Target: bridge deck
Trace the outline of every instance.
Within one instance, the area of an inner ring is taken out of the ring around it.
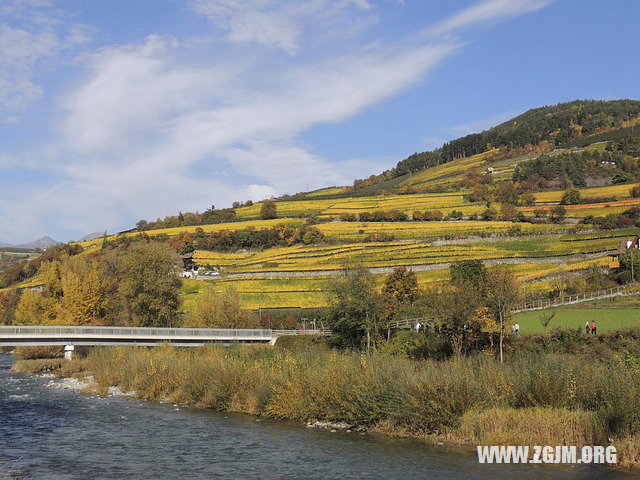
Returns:
[[[0,346],[66,345],[154,345],[168,343],[180,346],[200,346],[212,343],[228,344],[233,343],[274,343],[277,338],[284,335],[317,334],[328,334],[322,330],[308,330],[304,331],[259,329],[207,329],[173,328],[117,327],[53,326],[0,326]]]

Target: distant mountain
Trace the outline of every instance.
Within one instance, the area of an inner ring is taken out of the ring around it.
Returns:
[[[89,241],[94,239],[103,237],[104,233],[105,232],[93,232],[79,239],[78,242]]]
[[[16,245],[8,245],[13,248],[30,249],[37,249],[35,248],[45,249],[60,243],[54,240],[48,236],[43,237],[34,241]]]
[[[0,248],[5,248],[13,246],[7,243],[0,242]]]

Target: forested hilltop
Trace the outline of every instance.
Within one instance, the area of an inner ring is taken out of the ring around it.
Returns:
[[[601,140],[616,139],[615,135],[606,136],[602,134],[632,127],[638,124],[640,113],[640,100],[626,100],[602,101],[596,100],[578,100],[532,109],[514,118],[483,132],[471,134],[448,142],[438,149],[413,154],[402,160],[393,168],[380,174],[354,181],[354,191],[396,178],[417,173],[427,168],[446,163],[453,160],[480,154],[497,149],[494,158],[503,158],[529,152],[544,152],[559,148],[569,148],[580,145],[584,146]],[[628,132],[624,130],[622,138],[628,137],[624,133],[638,135],[637,127]]]

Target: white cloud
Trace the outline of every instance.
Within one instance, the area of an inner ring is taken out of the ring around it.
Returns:
[[[62,51],[89,41],[84,26],[69,24],[60,20],[61,13],[53,7],[52,3],[46,0],[6,1],[0,8],[0,115],[5,124],[19,123],[21,114],[43,97],[44,90],[34,79],[36,75],[36,66],[45,60],[56,57]],[[60,33],[65,36],[61,41]]]
[[[234,0],[193,0],[192,5],[195,11],[203,14],[219,28],[227,32],[226,39],[231,42],[240,43],[254,42],[267,47],[277,48],[295,56],[300,50],[302,38],[306,30],[330,30],[332,36],[336,39],[362,24],[368,24],[356,13],[372,11],[372,7],[367,0],[310,0],[303,2],[292,2],[280,0],[248,0],[241,2]],[[373,17],[368,16],[369,21]]]
[[[554,0],[486,0],[470,7],[454,15],[428,31],[429,34],[436,35],[444,34],[480,23],[497,20],[497,19],[513,17],[539,10],[554,2]]]
[[[0,26],[0,86],[0,112],[4,117],[4,121],[8,123],[16,123],[17,115],[42,97],[44,90],[33,82],[35,64],[41,59],[51,55],[55,52],[58,46],[58,39],[52,32],[31,33],[22,29],[12,28],[5,24]]]
[[[183,60],[191,57],[189,48],[170,38],[151,36],[141,44],[106,48],[85,58],[85,73],[78,86],[61,99],[59,136],[42,157],[40,166],[55,165],[53,170],[67,180],[48,192],[32,207],[22,207],[23,214],[44,218],[52,212],[65,212],[58,221],[68,230],[101,230],[106,225],[121,225],[124,218],[152,218],[179,210],[202,209],[213,203],[220,206],[235,200],[258,199],[322,186],[347,183],[382,166],[380,160],[331,162],[314,154],[297,140],[297,136],[318,123],[339,122],[421,81],[434,66],[457,50],[455,45],[447,43],[424,45],[399,44],[385,47],[365,47],[327,59],[313,59],[265,71],[263,64],[217,58],[198,63]],[[271,78],[264,83],[258,72]]]
[[[349,47],[304,50],[304,45],[325,41],[319,31],[310,27],[316,19],[330,30],[349,23],[355,12],[376,16],[370,4],[363,0],[293,2],[253,0],[241,8],[231,1],[197,0],[193,7],[226,30],[227,40],[240,43],[232,56],[217,44],[153,35],[138,43],[110,46],[76,59],[83,69],[72,89],[59,98],[53,139],[37,153],[23,154],[30,167],[49,172],[54,179],[42,186],[28,187],[31,202],[15,202],[20,195],[15,189],[0,189],[0,229],[29,239],[35,226],[55,221],[60,230],[81,233],[124,227],[141,218],[151,219],[174,212],[228,205],[235,200],[257,199],[345,183],[388,167],[391,159],[352,159],[339,162],[314,154],[312,145],[303,145],[299,135],[319,124],[340,122],[423,81],[432,69],[459,50],[459,44],[444,40],[421,41],[407,38],[389,42],[352,41]],[[258,56],[246,41],[271,47]],[[9,154],[0,164],[10,165],[19,157]],[[84,44],[82,30],[75,39],[71,43]],[[281,55],[281,49],[296,56]]]

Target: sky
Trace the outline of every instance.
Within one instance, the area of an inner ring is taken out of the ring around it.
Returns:
[[[531,108],[576,99],[640,98],[640,61],[637,45],[638,1],[562,0],[305,0],[0,0],[0,242],[20,243],[47,235],[64,242],[95,231],[115,232],[132,227],[140,219],[153,220],[173,213],[228,206],[235,201],[256,200],[334,185],[344,185],[389,168],[412,153],[436,148],[448,140],[487,129]]]

